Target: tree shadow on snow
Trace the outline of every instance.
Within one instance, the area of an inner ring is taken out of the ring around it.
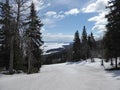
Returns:
[[[66,65],[78,64],[82,65],[86,64],[86,61],[79,61],[77,62],[67,62]]]
[[[118,80],[120,80],[120,68],[116,69],[106,69],[107,73],[110,73],[112,76],[113,77],[117,79]]]

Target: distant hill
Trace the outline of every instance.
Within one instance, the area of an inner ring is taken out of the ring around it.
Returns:
[[[69,42],[61,42],[63,43],[57,42],[52,42],[48,41],[50,42],[45,42],[43,46],[42,45],[43,50],[44,54],[43,52],[44,56],[46,54],[55,53],[53,52],[58,52],[65,49],[65,48],[70,47],[68,46],[72,43],[71,42],[67,43]]]

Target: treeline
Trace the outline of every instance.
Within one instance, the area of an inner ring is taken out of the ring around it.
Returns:
[[[83,60],[87,60],[89,57],[91,60],[91,62],[94,62],[94,58],[101,57],[101,44],[100,46],[101,40],[97,40],[97,42],[94,38],[94,36],[92,32],[88,35],[86,29],[85,25],[83,28],[81,37],[80,38],[79,33],[80,32],[76,31],[74,37],[74,41],[69,44],[71,45],[66,46],[63,48],[56,50],[54,48],[53,53],[51,52],[50,54],[44,55],[44,62],[42,63],[46,64],[61,63],[69,61],[72,62],[70,61],[74,62]],[[52,51],[51,49],[50,51]]]
[[[95,40],[92,31],[90,35],[87,35],[86,29],[84,25],[82,35],[80,39],[79,32],[77,31],[75,32],[73,46],[72,56],[73,55],[72,61],[76,61],[85,60],[89,58],[91,58],[91,61],[94,62],[94,59],[93,58],[95,57],[96,49],[97,49],[96,45],[96,41]]]
[[[40,47],[43,43],[40,30],[43,25],[41,21],[37,15],[37,13],[35,9],[35,6],[33,2],[31,2],[31,6],[27,4],[31,1],[29,0],[4,0],[0,1],[0,69],[4,69],[3,68],[8,71],[9,71],[10,74],[21,71],[23,71],[27,73],[33,73],[38,72],[40,67],[41,67],[42,51]]]
[[[96,51],[94,52],[94,51],[96,47],[96,45],[100,48],[96,48],[99,50],[99,54],[102,58],[103,59],[106,61],[110,61],[111,62],[110,64],[114,67],[112,68],[117,69],[119,68],[120,60],[120,0],[112,0],[108,2],[108,6],[105,8],[109,10],[109,13],[105,15],[106,20],[107,18],[108,23],[106,24],[106,28],[107,30],[104,35],[103,38],[104,39],[99,40],[95,45],[95,41],[93,37],[93,34],[91,34],[91,35],[87,37],[86,30],[85,32],[85,27],[84,27],[82,35],[81,40],[80,40],[78,31],[76,31],[74,39],[73,50],[73,61],[77,61],[82,59],[86,59],[90,57],[93,62],[94,60],[92,59],[94,55],[94,53],[97,53]],[[101,64],[103,65],[103,60]],[[113,65],[114,64],[116,65]]]

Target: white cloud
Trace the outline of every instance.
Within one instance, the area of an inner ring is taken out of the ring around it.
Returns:
[[[59,19],[60,19],[64,18],[64,14],[62,13],[58,13],[54,11],[49,11],[45,13],[46,18]]]
[[[56,20],[54,18],[54,20],[51,18],[44,18],[43,20],[42,18],[42,23],[43,21],[44,25],[50,28],[52,28],[56,26],[55,24]]]
[[[61,14],[57,14],[59,15],[54,16],[54,18],[59,19],[63,19],[65,16]]]
[[[57,21],[61,20],[67,16],[70,15],[76,15],[80,13],[80,10],[76,8],[72,8],[74,9],[71,9],[67,11],[64,12],[64,11],[57,12],[53,11],[49,11],[44,14],[45,16],[45,18],[43,18],[43,22],[46,26],[47,25],[51,27],[55,26],[54,23],[55,25]]]
[[[108,13],[106,12],[101,12],[101,14],[100,12],[98,16],[91,17],[93,18],[88,19],[88,21],[92,21],[96,23],[95,24],[92,29],[93,30],[99,30],[101,32],[106,30],[105,26],[107,23],[107,18],[106,20],[105,15]]]
[[[104,33],[102,32],[106,31],[106,27],[105,26],[107,23],[107,18],[106,20],[105,16],[108,12],[108,9],[107,11],[106,6],[108,5],[108,1],[110,0],[94,0],[88,4],[87,7],[83,8],[82,11],[84,13],[97,13],[99,14],[95,16],[88,19],[89,22],[95,22],[94,27],[93,25],[92,30],[98,30],[98,33]]]
[[[49,27],[55,27],[57,25],[55,25],[57,21],[58,21],[64,18],[66,16],[62,13],[59,13],[58,11],[58,13],[54,11],[49,11],[44,14],[45,16],[46,17],[42,19],[43,23]]]
[[[80,13],[80,10],[76,8],[75,8],[73,9],[72,9],[68,11],[65,12],[65,15],[76,15]]]
[[[78,7],[76,8],[80,8],[80,2],[82,1],[78,0],[66,0],[68,1],[62,0],[46,0],[51,2],[53,6],[56,6],[54,7],[61,5],[59,6],[64,6],[70,9],[73,8]]]
[[[45,15],[50,17],[51,16],[58,14],[54,11],[48,11]]]
[[[93,30],[100,30],[97,32],[101,33],[100,32],[106,31],[105,25],[94,25],[92,29]]]
[[[65,17],[67,15],[76,15],[80,13],[80,10],[76,8],[74,8],[70,10],[65,12],[63,11],[58,12],[58,13],[54,11],[49,11],[45,13],[46,18],[47,17],[51,17],[57,19],[61,19]]]
[[[104,18],[106,13],[104,12],[101,13],[100,12],[98,16],[91,17],[93,18],[88,19],[88,21],[95,21],[98,22],[96,23],[101,22],[101,19],[103,21]],[[102,22],[102,23],[103,23],[104,22]]]
[[[95,0],[95,1],[91,3],[86,7],[81,10],[86,13],[97,12],[101,12],[105,10],[106,5],[107,5],[109,0]]]
[[[103,34],[99,33],[95,34],[94,36],[96,40],[100,40],[103,39],[104,33]]]
[[[49,3],[46,4],[44,1],[45,0],[29,0],[31,1],[27,2],[27,4],[25,5],[30,6],[32,2],[35,4],[35,7],[37,11],[42,10],[40,9],[44,9],[52,5]]]
[[[39,7],[39,10],[47,8],[52,5],[49,3],[47,4],[43,4],[43,5]]]
[[[43,35],[43,39],[46,41],[59,41],[68,42],[73,41],[73,36],[75,35],[67,35],[60,33],[54,34],[50,33],[46,33]]]

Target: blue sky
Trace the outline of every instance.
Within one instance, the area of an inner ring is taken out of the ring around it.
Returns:
[[[44,22],[44,26],[42,29],[43,40],[47,41],[51,41],[68,42],[73,41],[75,31],[78,30],[81,36],[81,34],[84,24],[86,27],[86,29],[88,33],[93,32],[95,37],[96,38],[100,38],[105,30],[105,25],[107,22],[107,21],[104,17],[107,12],[108,12],[105,8],[106,5],[109,0],[33,0],[35,3],[36,8],[39,12],[39,15],[42,20],[43,24]]]

